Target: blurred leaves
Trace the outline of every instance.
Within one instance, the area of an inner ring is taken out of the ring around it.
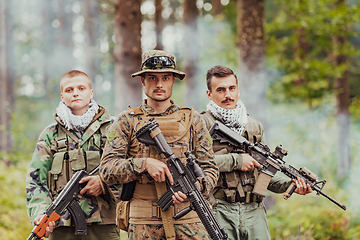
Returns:
[[[13,240],[26,239],[31,232],[32,226],[27,216],[26,209],[25,182],[28,164],[23,158],[20,164],[13,164],[9,167],[6,166],[3,161],[0,161],[0,207],[0,239]],[[18,156],[14,155],[10,158],[22,158],[23,155]]]
[[[274,18],[265,24],[265,28],[267,33],[267,57],[268,68],[275,68],[278,72],[278,76],[273,79],[271,83],[271,87],[268,92],[268,97],[276,102],[283,101],[289,101],[293,102],[299,100],[307,103],[312,107],[318,107],[328,95],[337,94],[332,90],[333,84],[333,79],[342,76],[346,70],[350,69],[350,77],[355,77],[352,73],[354,61],[348,61],[340,66],[336,66],[334,55],[344,55],[359,61],[356,57],[360,56],[360,51],[356,48],[355,43],[349,41],[342,47],[335,47],[333,40],[333,36],[350,38],[351,37],[357,37],[359,34],[355,27],[360,23],[360,7],[359,3],[352,5],[338,5],[336,0],[277,0],[278,11]],[[350,80],[350,84],[358,84]]]

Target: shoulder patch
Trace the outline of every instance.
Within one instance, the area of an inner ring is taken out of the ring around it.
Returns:
[[[109,141],[109,142],[113,141],[116,137],[116,133],[114,130],[112,131],[107,134],[107,138]]]
[[[209,133],[208,131],[207,134],[207,138],[206,136],[207,140],[211,143],[212,146],[213,144],[213,140],[210,134]]]

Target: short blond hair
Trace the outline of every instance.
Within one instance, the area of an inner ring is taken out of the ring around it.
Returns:
[[[88,75],[85,73],[81,71],[77,70],[72,70],[64,74],[61,78],[60,82],[60,86],[61,92],[63,91],[62,82],[63,79],[68,78],[72,78],[78,76],[85,76],[89,81],[89,85],[91,90],[92,88],[92,83]]]

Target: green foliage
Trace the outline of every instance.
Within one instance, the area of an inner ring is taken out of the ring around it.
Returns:
[[[25,184],[25,181],[28,164],[24,161],[20,164],[16,165],[12,164],[9,168],[3,163],[5,162],[0,161],[0,192],[3,194],[0,194],[0,239],[12,240],[25,239],[28,237],[32,229],[32,226],[27,216],[26,209]],[[14,158],[21,158],[24,156],[11,156]]]
[[[358,239],[360,232],[360,228],[353,224],[350,220],[353,215],[351,211],[344,211],[326,200],[321,196],[313,196],[316,194],[312,194],[307,196],[297,196],[295,195],[286,201],[280,196],[276,196],[278,205],[268,211],[268,219],[270,231],[273,239],[285,240],[296,239]],[[333,196],[339,196],[339,190],[331,192]]]
[[[355,47],[353,43],[349,41],[344,44],[334,44],[334,37],[355,38],[358,36],[358,32],[354,27],[360,23],[359,4],[355,5],[335,4],[338,1],[332,0],[299,0],[295,1],[287,0],[277,0],[278,11],[273,19],[265,24],[265,28],[267,33],[267,58],[268,68],[273,69],[277,69],[279,75],[271,84],[271,88],[268,94],[269,98],[275,101],[295,101],[299,100],[307,103],[311,106],[317,107],[321,104],[322,100],[330,94],[334,94],[332,89],[333,85],[333,79],[339,77],[343,76],[344,72],[348,70],[352,71],[353,62],[349,60],[341,65],[337,65],[334,56],[339,55],[347,56],[348,58],[358,56],[360,53]],[[350,81],[351,84],[358,85],[358,82]]]
[[[337,148],[342,147],[337,145],[334,135],[337,126],[333,118],[335,107],[319,107],[310,111],[305,103],[299,104],[282,104],[270,105],[270,121],[271,127],[267,133],[271,137],[270,141],[271,149],[280,143],[290,153],[283,159],[289,164],[297,168],[304,166],[317,175],[319,179],[327,181],[323,189],[324,192],[346,206],[347,210],[343,210],[322,196],[316,196],[315,193],[305,196],[294,195],[286,201],[282,199],[282,195],[268,194],[276,198],[276,205],[268,210],[268,221],[273,240],[314,239],[320,240],[327,239],[360,239],[360,224],[358,194],[359,171],[358,167],[359,161],[357,154],[360,150],[358,142],[360,138],[359,126],[353,124],[349,127],[352,134],[351,146],[352,150],[352,169],[346,178],[340,181],[337,177]]]

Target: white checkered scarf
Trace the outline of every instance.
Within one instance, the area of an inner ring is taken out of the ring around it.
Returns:
[[[241,100],[238,99],[238,101],[235,109],[225,109],[219,106],[212,100],[211,100],[207,106],[207,110],[211,110],[210,111],[215,118],[219,120],[231,129],[241,135],[243,132],[248,121],[246,108],[245,107]]]
[[[90,103],[88,108],[84,114],[80,116],[74,115],[69,107],[67,107],[65,103],[61,101],[60,101],[59,105],[56,110],[57,114],[64,124],[67,130],[74,130],[76,134],[79,138],[81,138],[85,130],[91,122],[98,111],[99,107],[95,100],[91,99]]]

